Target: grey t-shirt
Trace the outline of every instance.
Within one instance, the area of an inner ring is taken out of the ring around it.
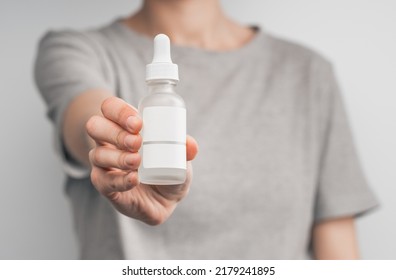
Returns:
[[[56,146],[68,176],[66,189],[73,208],[76,231],[79,238],[81,258],[202,259],[300,259],[309,258],[312,225],[323,220],[361,214],[378,204],[367,186],[357,158],[347,119],[331,65],[318,54],[302,46],[280,39],[260,30],[252,41],[238,50],[223,52],[208,51],[188,47],[172,46],[173,61],[179,65],[180,81],[177,90],[186,102],[188,118],[188,132],[199,142],[199,154],[193,163],[194,177],[190,192],[164,224],[153,227],[117,214],[108,201],[97,193],[89,179],[89,171],[78,164],[69,157],[62,143],[61,127],[64,110],[74,97],[89,89],[108,89],[135,106],[146,93],[145,66],[152,58],[152,40],[131,30],[117,20],[105,27],[81,32],[69,30],[47,33],[40,42],[35,71],[37,85],[48,106],[48,115],[55,125]]]

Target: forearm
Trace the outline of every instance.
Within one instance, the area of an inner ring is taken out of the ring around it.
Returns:
[[[355,226],[353,216],[320,222],[315,225],[313,231],[313,243],[314,255],[316,259],[358,259],[359,257],[358,243],[357,242]]]
[[[65,112],[62,130],[63,140],[68,153],[76,160],[86,166],[90,166],[88,155],[89,151],[94,147],[95,143],[88,135],[86,131],[86,124],[90,117],[94,115],[101,115],[101,104],[107,97],[112,96],[110,92],[102,90],[92,90],[85,92],[75,98],[68,107]]]

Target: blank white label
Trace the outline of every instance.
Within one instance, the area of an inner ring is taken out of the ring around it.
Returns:
[[[186,139],[186,108],[163,106],[153,106],[144,108],[143,113],[143,142],[156,141],[173,141],[178,142],[185,143]]]
[[[143,158],[142,163],[144,168],[179,168],[186,169],[186,108],[163,106],[152,106],[144,108],[142,115],[143,119],[143,129],[142,133],[143,141],[143,149],[142,154]]]

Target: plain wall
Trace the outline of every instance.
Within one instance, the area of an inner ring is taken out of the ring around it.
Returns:
[[[81,28],[103,25],[119,16],[126,15],[138,7],[140,1],[122,0],[113,1],[83,0],[46,0],[24,1],[0,0],[0,61],[1,119],[0,172],[2,180],[0,199],[0,259],[73,259],[78,257],[77,245],[72,226],[71,210],[63,190],[64,175],[52,147],[52,128],[45,116],[45,106],[38,94],[32,78],[32,68],[38,40],[46,30],[68,27]],[[396,259],[396,228],[393,215],[396,211],[396,173],[394,169],[396,165],[396,75],[396,1],[390,0],[365,1],[361,0],[302,0],[298,1],[288,0],[223,0],[224,7],[228,14],[243,23],[259,25],[269,32],[307,45],[323,54],[334,63],[343,92],[360,156],[368,178],[381,203],[381,208],[358,221],[359,238],[363,259]]]

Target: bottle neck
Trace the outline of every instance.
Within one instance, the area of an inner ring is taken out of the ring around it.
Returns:
[[[150,80],[152,81],[147,81],[148,89],[150,94],[155,93],[175,93],[175,88],[177,84],[176,81],[170,80]]]

